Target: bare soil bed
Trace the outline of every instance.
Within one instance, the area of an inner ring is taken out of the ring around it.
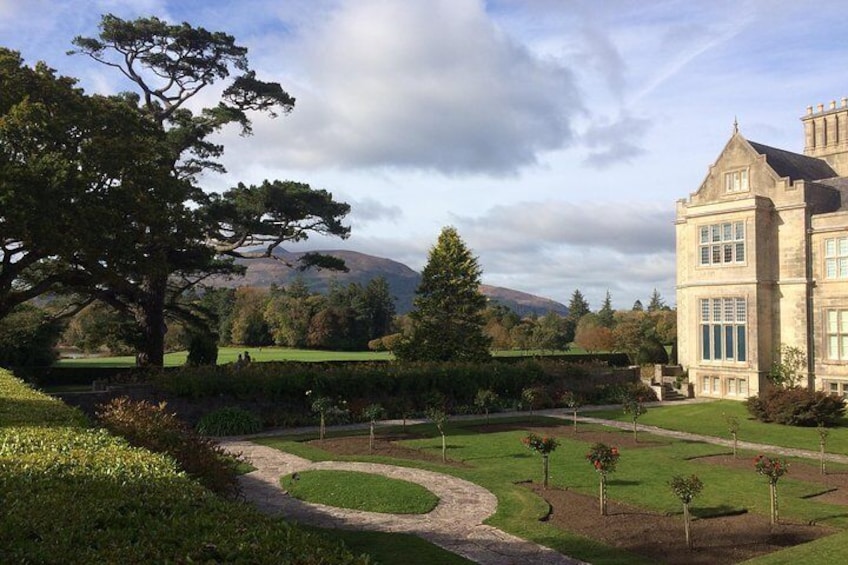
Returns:
[[[668,564],[732,564],[831,534],[837,530],[821,526],[791,523],[784,520],[778,526],[771,526],[767,517],[750,513],[693,520],[692,527],[693,551],[685,547],[682,515],[669,516],[610,501],[607,516],[600,516],[597,498],[558,488],[542,489],[541,485],[533,483],[526,485],[548,502],[551,510],[547,520],[556,527]],[[830,503],[848,505],[848,473],[821,475],[817,464],[792,464],[792,475],[795,479],[822,484],[822,499]],[[635,441],[631,434],[618,431],[598,431],[582,428],[577,434],[580,440],[591,443],[602,442],[629,449],[654,447],[673,441],[653,436]],[[378,436],[374,446],[373,454],[409,459],[441,462],[441,454],[408,448],[398,445],[395,441],[413,436]],[[368,437],[357,436],[316,440],[311,443],[327,451],[342,455],[362,455],[370,453]],[[747,458],[734,459],[731,454],[698,458],[703,463],[750,469],[753,463]],[[567,425],[553,427],[545,425],[536,427],[534,431],[540,435],[571,436],[575,432]],[[527,425],[491,424],[477,428],[485,433],[527,428]],[[448,460],[450,465],[464,467],[465,463]]]

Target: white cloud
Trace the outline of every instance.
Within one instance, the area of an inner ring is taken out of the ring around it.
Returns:
[[[585,162],[595,167],[604,168],[616,163],[631,162],[646,152],[642,146],[644,137],[650,126],[649,120],[636,118],[625,115],[618,117],[615,121],[609,122],[602,118],[589,126],[582,136],[583,143],[591,150]]]
[[[572,246],[590,250],[609,250],[621,253],[650,253],[674,251],[674,207],[664,203],[620,202],[585,202],[546,201],[542,202],[522,202],[494,207],[478,218],[457,218],[457,228],[476,248],[508,250],[520,252],[564,246]]]
[[[269,149],[263,157],[302,167],[386,167],[432,170],[444,173],[515,173],[519,168],[536,163],[539,152],[563,147],[572,141],[571,119],[581,105],[571,72],[550,60],[541,60],[490,22],[480,0],[362,0],[344,3],[322,26],[304,30],[307,75],[300,92],[292,88],[299,101],[297,110],[278,133],[279,145]]]
[[[368,223],[385,221],[395,223],[403,216],[403,211],[398,205],[386,205],[373,198],[368,197],[358,200],[347,200],[351,207],[351,216],[358,227]]]

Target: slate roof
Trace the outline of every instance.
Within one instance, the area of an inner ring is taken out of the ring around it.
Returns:
[[[780,178],[789,177],[793,182],[799,179],[810,181],[833,178],[839,176],[824,160],[775,148],[754,142],[748,141],[751,147],[760,154],[765,156],[767,162]]]
[[[848,177],[836,177],[819,181],[815,184],[825,187],[836,193],[836,201],[835,206],[831,209],[825,209],[820,212],[828,212],[843,211],[848,210]],[[818,212],[815,210],[814,214]]]

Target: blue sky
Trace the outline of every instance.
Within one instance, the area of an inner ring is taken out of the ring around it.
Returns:
[[[655,287],[673,305],[675,280],[674,202],[696,190],[731,134],[735,118],[746,138],[799,153],[804,148],[800,118],[808,106],[848,96],[848,80],[841,64],[848,49],[844,2],[683,0],[633,2],[628,0],[213,0],[0,0],[0,45],[19,50],[30,65],[41,59],[63,74],[77,77],[88,92],[115,92],[129,88],[118,75],[82,56],[66,56],[75,35],[95,36],[101,13],[131,18],[151,15],[233,34],[249,51],[251,65],[263,79],[279,81],[298,101],[291,116],[256,120],[253,137],[241,138],[235,128],[221,133],[228,173],[203,179],[209,191],[270,179],[292,179],[327,189],[351,205],[352,236],[346,241],[314,239],[287,249],[351,249],[394,259],[421,270],[442,226],[453,225],[480,260],[484,283],[513,288],[567,303],[574,289],[580,289],[595,310],[609,289],[615,308],[629,308],[637,298],[645,302]]]

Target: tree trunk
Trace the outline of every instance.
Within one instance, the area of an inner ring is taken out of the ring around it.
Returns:
[[[545,453],[543,456],[543,488],[546,489],[548,488],[549,476],[549,456]]]
[[[578,412],[576,408],[573,411],[573,425],[574,431],[576,434],[578,425],[577,414]]]
[[[600,513],[602,516],[606,516],[607,512],[606,487],[605,474],[601,472],[599,476],[600,478],[599,499]]]
[[[446,463],[446,437],[444,433],[441,434],[442,440],[442,461]]]
[[[826,475],[826,470],[825,449],[825,442],[820,440],[820,471],[821,475]]]
[[[322,440],[325,438],[325,417],[323,412],[322,411],[320,415],[319,432],[319,439]]]
[[[637,423],[636,419],[633,419],[633,429],[634,441],[637,442],[638,442],[637,430]]]
[[[167,281],[167,277],[151,277],[143,286],[143,299],[140,308],[135,317],[141,333],[141,342],[136,357],[136,364],[141,367],[162,367],[164,363],[164,342],[167,329],[164,312]]]
[[[732,434],[733,440],[733,454],[734,460],[737,456],[738,437],[735,432]]]
[[[370,424],[369,441],[369,453],[370,455],[373,451],[374,439],[375,436],[374,429],[375,426],[373,420]]]
[[[770,521],[772,525],[778,524],[779,520],[778,511],[778,507],[777,492],[776,483],[769,482],[770,490]]]
[[[690,521],[689,504],[685,502],[683,505],[684,523],[686,546],[689,550],[693,549],[693,545],[691,540],[690,527]]]

